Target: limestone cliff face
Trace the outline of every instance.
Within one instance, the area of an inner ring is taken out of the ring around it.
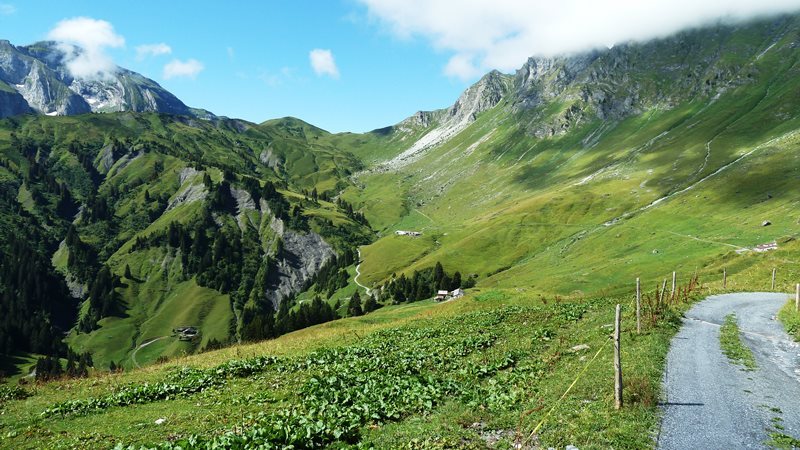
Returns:
[[[448,121],[455,123],[470,122],[474,121],[477,115],[492,108],[500,102],[510,90],[511,86],[511,78],[496,71],[492,71],[486,75],[473,85],[469,87],[447,111]]]
[[[421,128],[427,128],[426,132],[406,150],[384,165],[383,170],[389,170],[399,168],[411,163],[423,155],[425,151],[450,139],[465,129],[476,120],[478,115],[496,106],[507,94],[511,86],[511,77],[496,71],[492,71],[466,90],[452,106],[446,109],[431,111],[421,111],[403,121],[392,129],[405,134]]]
[[[274,234],[274,239],[280,239],[279,249],[273,258],[274,262],[274,269],[270,273],[269,282],[266,292],[267,297],[271,300],[276,310],[281,301],[303,291],[324,264],[330,260],[335,254],[333,249],[319,234],[312,232],[302,233],[288,228],[281,219],[274,217],[271,213],[265,201],[261,200],[261,210],[269,221],[269,227]]]

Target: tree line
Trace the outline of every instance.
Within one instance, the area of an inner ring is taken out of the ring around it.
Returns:
[[[49,256],[55,248],[55,243],[49,235],[42,232],[37,218],[24,209],[16,200],[16,186],[10,183],[0,183],[0,209],[8,213],[0,216],[0,252],[3,256],[0,260],[0,353],[11,354],[20,351],[57,355],[65,355],[66,347],[62,341],[63,333],[72,326],[75,317],[77,302],[71,297],[64,281],[54,270]]]
[[[61,360],[57,357],[47,356],[37,358],[35,369],[35,379],[38,381],[45,381],[67,377],[72,378],[88,377],[88,369],[93,367],[93,362],[89,352],[79,354],[74,352],[70,349],[67,350],[66,366],[62,366]]]
[[[472,288],[476,282],[475,276],[462,279],[461,273],[457,271],[450,275],[444,269],[441,263],[437,262],[434,267],[414,271],[411,277],[407,277],[403,273],[399,277],[393,276],[391,280],[379,288],[381,299],[386,300],[392,300],[396,302],[414,302],[433,297],[439,289],[450,291],[460,288]]]

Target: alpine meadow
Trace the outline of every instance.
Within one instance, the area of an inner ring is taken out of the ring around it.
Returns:
[[[670,433],[674,405],[708,407],[700,416],[715,417],[711,399],[673,397],[672,371],[690,365],[676,353],[690,322],[710,326],[705,342],[735,383],[693,372],[697,382],[751,395],[755,413],[746,416],[758,431],[744,437],[695,433],[711,448],[799,448],[800,416],[778,403],[780,388],[765,397],[750,382],[773,386],[770,350],[761,350],[759,338],[782,340],[781,367],[792,386],[799,383],[795,338],[800,340],[800,240],[800,13],[712,21],[667,35],[552,56],[531,56],[513,73],[489,70],[445,109],[416,112],[401,122],[364,133],[330,132],[292,116],[255,123],[188,106],[154,80],[119,66],[111,75],[83,79],[74,72],[74,60],[97,49],[66,48],[55,38],[23,46],[0,40],[0,449],[309,449],[549,449],[702,448]],[[702,315],[712,300],[726,301],[718,316]],[[698,365],[712,360],[691,344]],[[757,329],[756,315],[778,328]],[[752,309],[745,292],[770,311]]]

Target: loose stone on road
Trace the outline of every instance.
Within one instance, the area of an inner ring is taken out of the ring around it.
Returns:
[[[694,306],[687,312],[682,329],[674,338],[668,355],[664,381],[665,400],[663,404],[664,416],[658,439],[658,449],[730,449],[765,448],[773,432],[798,438],[800,435],[800,348],[785,331],[776,317],[778,311],[789,298],[789,294],[769,293],[744,293],[712,296]],[[740,366],[732,364],[722,353],[719,341],[719,330],[727,314],[736,313],[742,342],[752,350],[758,367],[755,371],[746,371]]]

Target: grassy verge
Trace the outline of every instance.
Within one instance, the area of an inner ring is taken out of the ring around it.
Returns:
[[[800,342],[800,312],[795,311],[795,304],[794,300],[790,300],[782,307],[778,314],[778,318],[781,322],[786,330],[796,341]]]
[[[11,448],[80,448],[160,446],[164,448],[212,448],[237,446],[326,446],[341,448],[356,444],[376,448],[511,448],[515,445],[593,448],[651,448],[658,423],[657,399],[669,342],[679,325],[679,313],[689,303],[646,307],[643,333],[636,335],[631,298],[599,298],[557,302],[518,292],[493,290],[443,304],[428,302],[388,307],[366,316],[334,322],[265,342],[198,355],[137,371],[31,386],[29,398],[4,402],[0,434]],[[617,302],[623,303],[623,362],[626,406],[620,412],[613,409],[613,373],[611,345],[606,345]],[[578,376],[576,385],[563,399],[559,398]],[[269,364],[259,362],[262,355],[270,355]],[[530,433],[541,422],[537,435]]]
[[[783,449],[790,450],[800,448],[800,440],[793,437],[785,434],[781,432],[770,432],[770,438],[765,444],[771,448],[778,449]]]
[[[730,314],[726,316],[725,321],[720,330],[720,344],[723,352],[732,363],[743,366],[747,370],[755,370],[757,366],[751,350],[743,344],[740,339],[740,331],[737,323],[735,314]]]

